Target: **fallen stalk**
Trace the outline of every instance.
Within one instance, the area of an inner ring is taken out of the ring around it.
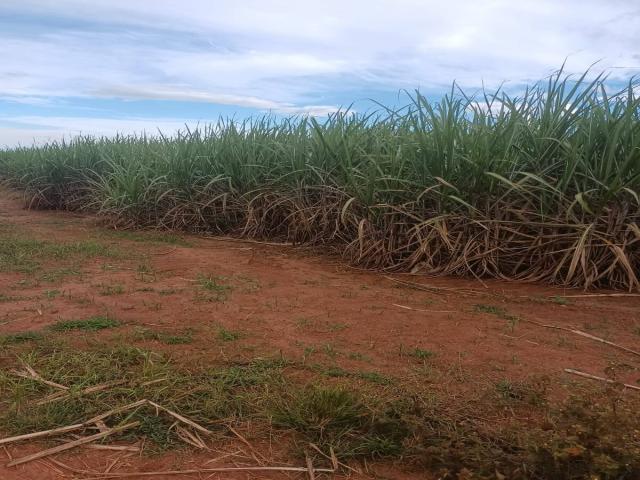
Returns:
[[[397,304],[392,304],[393,306],[404,309],[414,311],[429,313],[455,313],[455,311],[449,310],[430,310],[415,308],[403,305]]]
[[[141,422],[136,421],[119,427],[115,427],[103,432],[79,439],[48,449],[23,457],[10,461],[7,465],[7,467],[15,466],[64,451],[89,443],[94,441],[139,425]]]
[[[566,368],[565,367],[564,371],[571,374],[576,375],[581,377],[604,382],[612,384],[619,383],[611,379],[594,375],[584,372],[572,369]],[[640,391],[640,387],[634,385],[622,383],[623,386],[630,389]]]
[[[112,415],[138,407],[146,404],[148,400],[144,399],[119,407],[115,408],[81,423],[37,432],[0,439],[0,445],[26,440],[56,435],[73,431],[88,427],[97,423]]]
[[[20,441],[49,436],[70,432],[88,426],[83,423],[81,423],[53,429],[26,434],[0,439],[0,445],[7,444]]]
[[[131,428],[140,424],[138,422],[133,422],[122,427],[110,428],[105,428],[103,420],[117,413],[129,410],[146,405],[153,407],[158,411],[162,411],[177,419],[179,421],[194,428],[204,433],[210,434],[211,432],[202,426],[175,412],[147,399],[143,399],[136,402],[115,408],[81,423],[53,429],[0,439],[0,445],[25,440],[50,436],[82,429],[94,425],[102,430],[98,433],[88,437],[84,437],[48,450],[12,461],[6,466],[13,466],[46,456],[97,440],[127,428]]]
[[[535,321],[529,320],[525,320],[526,322],[534,324],[541,327],[560,330],[569,332],[598,342],[603,343],[631,354],[638,356],[640,356],[640,352],[636,351],[624,346],[611,342],[600,337],[595,336],[583,331],[566,327],[556,325],[544,324]]]
[[[175,412],[152,401],[146,400],[147,404],[159,410],[161,410],[180,421],[206,434],[211,434],[212,432],[198,424]]]
[[[15,370],[11,370],[11,373],[22,378],[38,381],[49,386],[60,389],[61,390],[68,391],[69,387],[64,386],[51,381],[45,379],[39,376],[40,375],[35,376],[27,373]]]
[[[85,388],[75,393],[73,393],[67,389],[65,392],[57,392],[44,398],[36,403],[36,405],[41,405],[58,401],[66,399],[74,395],[82,395],[99,392],[111,387],[120,385],[124,384],[128,382],[127,380],[120,380],[93,386]]]
[[[10,370],[13,374],[20,377],[34,380],[55,388],[66,391],[70,389],[68,387],[49,380],[44,379],[41,375],[36,372],[32,367],[27,364],[24,360],[20,359],[20,361],[25,368],[26,372],[22,372],[17,370]]]

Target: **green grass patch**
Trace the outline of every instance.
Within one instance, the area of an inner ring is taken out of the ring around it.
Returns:
[[[238,340],[243,336],[241,332],[230,330],[223,327],[219,327],[217,335],[218,339],[224,342],[230,342]]]
[[[378,372],[357,372],[356,377],[378,385],[387,385],[392,383],[392,379],[385,375]]]
[[[27,331],[23,332],[19,332],[0,336],[0,345],[4,345],[17,344],[34,341],[35,342],[42,340],[44,337],[41,332],[33,331]]]
[[[221,302],[226,300],[233,287],[227,283],[226,277],[199,274],[196,280],[196,285],[198,286],[199,290],[197,298],[202,299]]]
[[[479,313],[484,313],[493,315],[497,317],[508,321],[512,330],[517,325],[520,320],[519,316],[513,315],[508,313],[506,309],[494,305],[474,304],[474,310]]]
[[[55,283],[60,282],[64,279],[70,277],[81,276],[84,274],[78,266],[72,266],[68,267],[49,269],[45,270],[39,277],[39,280],[49,283]]]
[[[174,345],[189,344],[193,342],[193,338],[192,335],[167,335],[163,340],[166,344],[170,345]]]
[[[568,305],[570,304],[570,300],[565,297],[559,296],[554,296],[550,298],[551,302],[560,305]]]
[[[276,401],[272,414],[275,425],[291,428],[304,435],[307,440],[322,446],[328,450],[329,446],[340,452],[343,457],[362,456],[389,456],[400,453],[402,449],[401,442],[406,433],[404,422],[389,423],[383,412],[371,413],[372,405],[367,405],[361,396],[345,387],[311,386],[295,389]]]
[[[322,373],[330,377],[348,377],[352,375],[351,372],[348,371],[340,367],[336,366],[330,366],[332,367],[325,368],[321,368]]]
[[[418,359],[424,361],[432,358],[436,355],[433,351],[427,350],[417,347],[407,351],[403,350],[401,354]]]
[[[170,345],[188,344],[193,343],[193,337],[194,331],[191,329],[187,329],[180,333],[168,333],[160,332],[148,329],[144,329],[138,328],[136,331],[135,338],[139,340],[154,340]]]
[[[177,234],[169,232],[137,231],[125,231],[105,230],[104,233],[109,236],[115,238],[144,243],[156,243],[174,245],[184,247],[191,247],[192,245],[183,237]]]
[[[340,322],[337,322],[333,323],[328,323],[327,325],[328,331],[333,332],[339,332],[344,330],[348,328],[348,324]]]
[[[120,251],[110,246],[91,240],[72,242],[57,242],[40,240],[28,237],[25,233],[20,235],[14,232],[7,234],[0,234],[0,272],[17,272],[29,274],[41,269],[43,263],[73,260],[81,260],[98,257],[106,257],[115,258],[123,256]]]
[[[352,352],[348,354],[348,358],[352,360],[360,361],[371,362],[371,358],[369,356],[359,352]]]
[[[378,385],[389,385],[393,383],[393,380],[389,377],[378,372],[355,372],[344,369],[336,365],[329,366],[329,367],[319,364],[313,364],[308,367],[313,371],[329,377],[340,378],[347,378],[363,380],[370,383]]]
[[[142,282],[149,283],[155,282],[158,278],[157,273],[154,267],[147,261],[138,264],[136,269],[137,273],[137,279]]]
[[[30,299],[28,298],[30,297],[22,296],[8,295],[6,294],[0,293],[0,303],[9,302],[16,302],[26,300]]]
[[[60,321],[52,325],[50,328],[55,331],[68,331],[72,330],[95,331],[117,327],[121,324],[116,320],[112,318],[104,316],[95,316],[87,319],[75,320],[68,320]]]
[[[104,284],[99,286],[99,291],[100,295],[107,296],[118,295],[123,294],[125,290],[122,284]]]
[[[172,288],[168,288],[166,289],[162,289],[158,290],[158,294],[162,296],[169,296],[174,294],[178,292],[178,289]]]

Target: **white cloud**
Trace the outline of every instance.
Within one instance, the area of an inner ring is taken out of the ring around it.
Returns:
[[[48,98],[44,97],[30,96],[9,96],[7,97],[0,97],[0,100],[19,104],[37,106],[48,106],[52,105],[52,100]]]
[[[330,0],[314,4],[280,0],[231,2],[206,0],[93,0],[60,0],[54,4],[43,0],[4,0],[2,8],[42,15],[65,15],[79,22],[103,22],[116,30],[67,29],[55,34],[46,32],[20,39],[2,38],[3,70],[25,71],[29,81],[14,85],[14,90],[29,90],[50,78],[69,81],[66,90],[88,89],[90,81],[99,84],[114,80],[123,85],[163,82],[187,85],[195,89],[267,98],[273,101],[292,101],[296,95],[304,95],[306,76],[350,75],[370,81],[374,79],[390,87],[448,85],[454,78],[475,86],[483,79],[489,83],[538,79],[570,57],[569,68],[580,72],[597,60],[604,60],[602,66],[640,66],[637,56],[639,10],[633,11],[621,0],[533,0],[476,2],[472,0],[380,0],[372,2],[364,0]],[[302,77],[293,96],[286,92],[294,78]],[[279,78],[289,80],[284,88],[273,87]]]
[[[305,105],[299,106],[289,103],[276,102],[255,97],[215,93],[151,85],[140,87],[121,87],[117,86],[98,89],[92,92],[98,96],[144,99],[171,100],[212,103],[222,105],[232,105],[251,108],[279,113],[318,115],[325,115],[336,111],[337,107],[329,105]]]
[[[7,147],[26,146],[30,146],[34,144],[42,144],[49,141],[62,139],[65,135],[65,133],[55,129],[53,130],[35,129],[11,127],[0,127],[0,149]]]
[[[67,138],[79,135],[112,136],[119,134],[139,134],[146,133],[155,136],[159,131],[166,135],[171,135],[180,130],[184,131],[186,125],[192,130],[203,123],[192,119],[185,120],[179,119],[115,118],[80,117],[18,116],[11,119],[14,126],[8,127],[0,127],[0,146],[28,145]]]
[[[480,2],[472,0],[329,0],[314,3],[285,0],[245,0],[239,3],[220,0],[92,0],[2,0],[0,17],[11,12],[36,19],[28,28],[3,28],[0,34],[0,97],[29,102],[58,97],[150,99],[213,103],[286,113],[323,114],[335,110],[335,98],[368,97],[374,91],[422,88],[440,92],[454,80],[464,87],[496,86],[505,81],[517,85],[539,79],[557,69],[566,58],[568,71],[581,72],[599,60],[596,70],[611,69],[611,78],[622,79],[640,71],[639,34],[640,8],[625,0],[491,0]]]

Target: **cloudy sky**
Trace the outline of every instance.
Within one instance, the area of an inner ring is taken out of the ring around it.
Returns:
[[[623,81],[640,72],[640,0],[325,0],[317,3],[286,0],[0,0],[0,147],[83,133],[108,134],[160,130],[170,133],[183,125],[213,121],[221,115],[241,118],[266,112],[281,115],[305,113],[321,116],[348,104],[360,111],[371,108],[370,98],[390,105],[398,102],[398,91],[417,88],[434,98],[446,92],[453,80],[472,90],[483,85],[493,87],[505,81],[508,88],[518,89],[553,72],[566,58],[568,71],[581,72],[597,61],[597,70],[608,70],[612,82]]]

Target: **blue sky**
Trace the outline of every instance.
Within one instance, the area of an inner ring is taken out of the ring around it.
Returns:
[[[160,130],[169,134],[185,125],[214,121],[220,116],[242,118],[260,113],[322,115],[351,104],[360,111],[372,108],[368,98],[388,104],[398,103],[398,91],[417,88],[434,98],[446,92],[454,79],[470,91],[484,85],[492,89],[505,81],[507,88],[518,89],[553,72],[566,58],[568,71],[581,72],[598,60],[597,70],[607,70],[612,81],[623,81],[640,72],[640,3],[628,0],[376,0],[327,0],[320,2],[269,0],[223,1],[213,0],[1,0],[0,9],[0,146],[12,146],[85,133],[103,135]]]

